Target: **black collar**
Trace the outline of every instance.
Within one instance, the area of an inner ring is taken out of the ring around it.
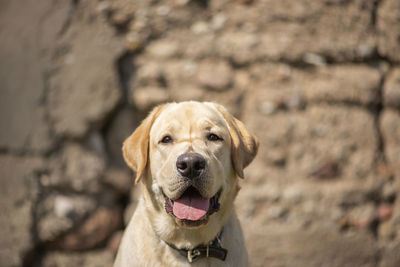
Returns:
[[[178,248],[173,244],[164,241],[167,245],[174,249],[178,251],[182,256],[187,257],[188,262],[191,263],[195,261],[200,258],[207,257],[205,258],[212,257],[224,261],[228,252],[226,248],[222,248],[220,239],[222,235],[223,230],[221,230],[221,232],[216,236],[214,240],[210,241],[207,245],[203,245],[195,246],[197,247],[191,249],[187,248],[181,248],[183,249]]]

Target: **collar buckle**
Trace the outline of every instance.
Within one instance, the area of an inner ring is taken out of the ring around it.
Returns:
[[[187,252],[187,258],[189,263],[191,263],[197,260],[201,254],[201,252],[197,249],[189,249]]]

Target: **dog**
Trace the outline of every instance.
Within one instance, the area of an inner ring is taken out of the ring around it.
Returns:
[[[233,206],[233,202],[239,190],[238,178],[244,178],[243,170],[256,156],[259,144],[257,138],[246,129],[243,123],[230,114],[223,106],[215,103],[189,101],[178,103],[168,103],[154,108],[135,131],[124,142],[122,151],[126,162],[136,173],[135,184],[140,182],[142,193],[136,209],[124,233],[113,267],[155,266],[247,266],[248,260],[243,234]]]

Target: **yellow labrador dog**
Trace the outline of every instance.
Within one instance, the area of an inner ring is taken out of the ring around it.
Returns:
[[[255,136],[251,135],[241,122],[228,113],[224,107],[214,103],[187,102],[166,104],[156,107],[124,143],[123,150],[125,161],[136,173],[136,184],[140,181],[142,194],[135,212],[123,236],[114,267],[149,266],[247,266],[247,254],[241,228],[234,210],[233,202],[239,189],[237,177],[244,177],[243,170],[254,158],[258,149],[258,142]]]

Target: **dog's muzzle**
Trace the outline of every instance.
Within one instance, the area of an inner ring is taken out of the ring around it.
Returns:
[[[213,213],[218,211],[220,207],[219,200],[220,194],[221,196],[222,189],[217,192],[212,198],[208,199],[202,197],[198,190],[191,186],[183,193],[181,197],[173,201],[164,194],[165,200],[165,211],[183,222],[188,225],[193,225],[193,226],[202,224],[207,221],[208,217]]]

